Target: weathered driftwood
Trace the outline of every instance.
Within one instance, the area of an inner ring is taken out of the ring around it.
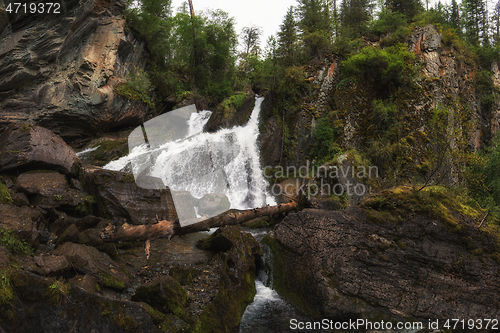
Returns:
[[[241,224],[252,219],[263,216],[271,216],[288,212],[298,207],[298,202],[291,202],[289,203],[246,210],[233,210],[199,222],[182,227],[179,224],[172,221],[162,220],[150,225],[133,225],[125,224],[118,226],[109,225],[104,228],[100,235],[101,239],[106,242],[112,242],[147,241],[159,238],[170,238],[175,235],[181,235],[201,231],[207,231],[211,228],[232,225]]]

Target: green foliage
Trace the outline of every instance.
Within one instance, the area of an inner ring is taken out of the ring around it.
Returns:
[[[379,100],[373,100],[372,103],[373,114],[372,115],[373,123],[376,127],[376,132],[380,134],[380,135],[384,135],[395,125],[397,121],[396,117],[397,113],[397,109],[395,105],[391,102],[385,103]]]
[[[9,191],[7,187],[1,182],[0,183],[0,204],[12,204],[12,202],[13,202]]]
[[[414,70],[413,62],[415,55],[408,51],[407,45],[400,44],[383,49],[373,46],[368,46],[362,49],[360,53],[354,55],[342,62],[342,77],[355,77],[366,80],[375,86],[379,94],[383,98],[387,98],[394,89],[409,83]]]
[[[68,295],[71,289],[70,285],[58,280],[57,279],[54,283],[49,286],[48,295],[47,295],[50,301],[55,305],[60,305],[64,297]]]
[[[397,12],[405,16],[408,20],[412,20],[415,16],[423,10],[422,3],[418,0],[388,0],[388,5],[392,11]]]
[[[228,118],[233,112],[239,110],[243,105],[246,99],[246,95],[244,92],[240,92],[236,94],[231,96],[223,101],[220,105],[223,111],[223,116],[224,118]]]
[[[341,149],[336,142],[338,142],[342,133],[342,127],[339,123],[335,121],[335,114],[331,113],[326,117],[319,119],[314,132],[314,138],[310,150],[310,157],[314,160],[321,162],[330,160],[341,153]]]
[[[316,31],[304,33],[302,40],[303,40],[306,50],[307,54],[313,57],[318,57],[327,52],[331,49],[330,35],[328,31],[322,30],[318,30]]]
[[[371,18],[371,13],[373,5],[370,0],[342,0],[341,5],[340,17],[341,29],[341,35],[352,39],[361,37],[366,34],[368,24]]]
[[[405,16],[398,12],[384,11],[380,11],[378,19],[373,22],[370,30],[374,35],[380,36],[385,35],[389,33],[393,33],[401,29],[408,29],[408,24]]]
[[[155,107],[154,103],[151,100],[150,96],[154,90],[154,86],[146,73],[141,69],[137,69],[130,72],[127,75],[124,83],[120,84],[116,87],[116,93],[120,95],[129,99],[137,101],[141,101],[153,108]]]
[[[16,232],[12,230],[8,230],[6,229],[0,228],[0,246],[4,246],[10,253],[15,254],[33,255],[33,250],[31,246],[27,242],[23,240],[19,240],[19,238]]]
[[[15,293],[14,295],[14,290],[10,280],[9,275],[6,271],[0,270],[0,308],[11,303],[14,299]]]
[[[414,191],[410,188],[401,186],[389,190],[385,190],[374,196],[370,197],[362,203],[361,207],[365,209],[369,218],[372,222],[385,223],[388,221],[395,223],[399,223],[403,220],[412,216],[417,213],[424,214],[437,219],[444,223],[451,231],[457,232],[462,230],[465,226],[461,219],[456,217],[459,216],[476,220],[484,216],[485,212],[477,202],[459,189],[451,189],[439,186],[433,186],[427,187],[421,191]],[[385,218],[379,220],[382,212]]]
[[[500,205],[500,175],[497,170],[500,170],[500,135],[497,135],[494,139],[492,145],[483,152],[471,154],[467,161],[467,167],[466,178],[469,191],[480,200],[480,202],[491,210]]]

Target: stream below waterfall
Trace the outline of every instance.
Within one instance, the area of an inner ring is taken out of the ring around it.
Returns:
[[[244,231],[251,233],[261,246],[263,253],[261,267],[258,269],[255,282],[256,286],[256,294],[252,303],[248,305],[243,315],[241,320],[239,333],[286,333],[290,332],[290,320],[295,319],[302,321],[310,321],[298,312],[299,311],[292,306],[277,293],[272,287],[272,253],[268,246],[262,243],[262,239],[271,229],[255,230],[244,228]],[[300,332],[309,332],[306,330],[300,330]]]
[[[230,208],[247,209],[276,204],[275,199],[266,190],[268,184],[263,175],[257,141],[259,133],[258,125],[259,115],[263,98],[257,96],[254,109],[246,125],[219,130],[215,133],[207,133],[202,131],[211,116],[211,111],[196,112],[195,108],[180,117],[185,122],[179,127],[184,128],[183,134],[177,136],[175,140],[158,144],[144,144],[132,145],[129,154],[104,166],[105,169],[133,172],[136,179],[139,172],[147,172],[148,175],[159,178],[173,191],[188,191],[194,198],[199,199],[210,193],[223,193],[230,201]],[[263,263],[257,273],[255,284],[257,292],[252,303],[248,305],[242,317],[239,333],[283,333],[292,331],[313,332],[306,330],[291,330],[290,320],[295,319],[304,322],[312,321],[282,298],[272,287],[272,254],[268,246],[260,242],[271,229],[244,229],[253,235],[260,243],[263,251]],[[155,126],[161,125],[161,119],[153,118]],[[142,127],[145,137],[148,129],[146,124]],[[332,332],[332,330],[314,330],[314,332]],[[150,131],[158,133],[158,127]],[[409,333],[412,331],[399,331]],[[80,153],[84,155],[87,151]],[[131,141],[129,136],[129,146]]]

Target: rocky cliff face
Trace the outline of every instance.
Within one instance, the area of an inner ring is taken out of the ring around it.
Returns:
[[[400,189],[367,200],[360,206],[336,212],[316,209],[307,209],[287,217],[277,226],[268,239],[274,254],[274,271],[276,289],[294,303],[316,317],[343,320],[350,318],[360,318],[374,320],[417,320],[457,318],[477,318],[488,315],[495,317],[499,316],[498,273],[499,268],[497,239],[484,229],[477,229],[478,221],[442,205],[436,213],[451,214],[444,218],[430,217],[424,202],[444,201],[438,193],[423,193],[417,198],[406,189]],[[412,213],[405,209],[398,211],[403,206],[413,208]]]
[[[115,94],[114,89],[118,83],[122,82],[126,74],[133,68],[144,68],[147,58],[144,42],[138,39],[126,29],[123,13],[126,1],[91,0],[93,1],[66,0],[61,2],[61,14],[7,14],[4,9],[8,2],[0,0],[0,74],[0,128],[12,122],[36,124],[47,128],[67,139],[74,139],[108,131],[122,126],[135,125],[146,118],[150,112],[146,105],[130,101]]]
[[[482,110],[479,93],[475,87],[476,74],[480,70],[474,61],[468,58],[464,50],[438,32],[434,26],[417,27],[406,40],[409,51],[415,54],[415,63],[418,72],[413,78],[412,88],[399,89],[393,93],[394,103],[404,124],[403,136],[428,130],[433,110],[440,105],[450,111],[449,126],[462,129],[470,149],[477,149],[484,143],[489,141],[500,126],[500,102],[496,101],[490,110]],[[340,84],[342,58],[330,54],[321,64],[304,66],[306,74],[305,80],[309,82],[309,92],[296,112],[285,112],[284,121],[286,127],[283,146],[282,134],[280,117],[267,112],[269,118],[261,140],[265,165],[276,165],[280,159],[281,146],[285,147],[280,160],[286,165],[302,166],[308,158],[308,147],[312,139],[317,120],[332,111],[337,112],[338,123],[343,132],[339,142],[343,149],[363,147],[366,138],[374,134],[369,132],[372,124],[372,101],[378,97],[369,83],[364,81],[348,84]],[[497,64],[493,63],[491,70],[494,74],[494,85],[500,88],[500,70]]]

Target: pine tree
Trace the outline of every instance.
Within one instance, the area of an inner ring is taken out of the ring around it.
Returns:
[[[452,0],[451,4],[449,8],[448,19],[448,21],[452,28],[457,29],[455,30],[460,31],[460,16],[459,7],[456,1],[457,0]]]
[[[422,11],[423,7],[420,0],[387,0],[387,4],[391,11],[400,13],[406,16],[407,19],[409,20],[413,19],[415,15]]]
[[[371,9],[373,5],[370,0],[343,0],[341,6],[341,11],[340,18],[342,34],[349,38],[356,38],[360,37],[366,33],[368,23],[371,18]]]
[[[277,35],[278,35],[278,41],[277,39],[278,48],[277,52],[282,59],[284,67],[293,66],[295,61],[296,51],[298,38],[296,22],[294,16],[294,8],[292,5],[288,10],[283,22],[280,26],[280,30]]]
[[[463,0],[462,4],[464,16],[463,25],[465,29],[465,34],[470,43],[477,46],[482,43],[483,45],[488,44],[488,24],[487,15],[486,4],[484,0]]]
[[[302,34],[302,38],[308,54],[313,57],[321,56],[322,52],[327,48],[330,43],[331,35],[331,28],[328,8],[326,0],[298,0],[299,4],[297,11],[299,18],[299,23],[298,25]]]
[[[301,30],[305,33],[313,33],[319,31],[325,31],[329,32],[331,30],[327,4],[325,0],[298,0],[299,4],[298,9],[298,14],[300,19],[299,24]]]

